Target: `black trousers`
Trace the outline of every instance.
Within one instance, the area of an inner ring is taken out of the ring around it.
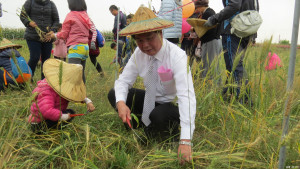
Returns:
[[[146,135],[150,139],[155,139],[159,141],[163,141],[169,139],[169,138],[173,141],[179,141],[179,125],[180,123],[178,106],[171,103],[166,103],[162,104],[156,103],[154,108],[149,117],[151,121],[150,125],[146,127],[141,120],[143,109],[145,93],[145,90],[137,89],[133,88],[129,90],[127,98],[126,105],[131,109],[131,113],[135,114],[138,118],[140,123],[140,127],[143,127]],[[108,95],[109,102],[117,111],[116,106],[115,92],[114,89],[111,89]],[[137,122],[134,120],[132,120],[133,128],[137,128]]]
[[[167,38],[167,40],[177,45],[178,45],[179,41],[179,38]]]
[[[60,59],[58,60],[66,61],[66,58],[62,58],[60,57],[54,56],[55,59]]]
[[[98,72],[99,73],[100,73],[102,72],[102,68],[100,64],[97,60],[97,56],[91,55],[89,56],[91,61],[96,68],[96,69]]]
[[[46,60],[50,58],[51,54],[52,46],[52,42],[43,42],[31,40],[26,40],[30,53],[30,58],[28,62],[28,64],[32,71],[32,79],[33,79],[35,71],[37,64],[41,58],[42,63],[41,66],[41,79],[44,79],[45,77],[43,73],[43,64]]]

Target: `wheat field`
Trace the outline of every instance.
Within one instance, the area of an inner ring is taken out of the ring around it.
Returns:
[[[246,54],[244,63],[248,73],[252,104],[240,104],[236,99],[227,100],[222,97],[222,86],[212,82],[216,79],[199,79],[199,63],[194,63],[191,70],[195,78],[194,82],[197,104],[196,127],[193,140],[193,162],[180,165],[177,160],[177,143],[161,142],[152,142],[147,146],[143,145],[131,131],[127,131],[116,113],[109,103],[107,97],[108,91],[113,87],[115,78],[116,68],[114,64],[110,65],[115,53],[110,47],[109,42],[101,49],[101,55],[97,58],[105,72],[105,76],[101,77],[88,59],[86,72],[87,82],[87,94],[96,107],[95,111],[85,116],[77,117],[62,130],[52,130],[42,135],[36,135],[31,132],[27,119],[32,97],[31,92],[36,84],[29,85],[30,89],[21,90],[10,88],[0,95],[0,168],[51,168],[60,169],[73,168],[184,168],[207,168],[211,169],[232,168],[278,168],[279,149],[282,144],[287,145],[286,166],[295,167],[300,167],[300,73],[300,52],[298,48],[294,84],[292,93],[286,93],[286,86],[290,49],[276,47],[267,40],[263,45],[250,47]],[[271,71],[265,71],[264,67],[268,51],[276,52],[280,56],[284,67]],[[289,134],[284,141],[280,143],[284,105],[287,95],[291,96],[286,111],[290,116]],[[30,55],[25,40],[13,41],[24,46],[18,50],[28,60]],[[221,67],[221,74],[215,78],[221,79],[224,85],[226,73],[223,56],[219,56]],[[70,103],[69,107],[73,109],[78,113],[86,113],[86,105]],[[40,68],[37,68],[34,79],[38,81],[40,77]],[[136,129],[137,133],[142,137],[146,137],[141,129]],[[141,79],[134,86],[142,88]],[[240,92],[246,92],[243,86]]]

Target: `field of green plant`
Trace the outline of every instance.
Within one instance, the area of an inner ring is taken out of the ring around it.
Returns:
[[[10,89],[0,94],[0,168],[89,168],[196,168],[208,168],[212,169],[231,168],[278,168],[279,149],[282,144],[287,145],[286,166],[295,167],[300,166],[300,70],[300,51],[298,50],[297,56],[295,77],[293,90],[289,95],[291,99],[288,102],[286,111],[290,116],[289,134],[284,142],[280,142],[284,107],[287,96],[286,86],[290,49],[276,48],[267,42],[259,47],[250,47],[246,55],[245,63],[249,78],[253,107],[249,104],[241,104],[234,99],[226,100],[221,96],[222,87],[211,82],[214,80],[194,78],[194,84],[197,101],[196,127],[193,140],[193,161],[182,166],[177,162],[177,143],[161,142],[152,142],[147,146],[143,145],[131,131],[127,131],[116,113],[109,103],[107,97],[108,91],[113,87],[115,78],[115,65],[109,65],[115,54],[108,42],[101,50],[101,54],[98,59],[106,74],[102,79],[90,61],[88,61],[86,70],[87,80],[87,96],[93,100],[96,110],[88,115],[76,118],[62,130],[50,131],[43,135],[36,135],[31,132],[27,119],[31,102],[31,91],[25,90],[14,90]],[[278,54],[284,63],[282,68],[268,72],[264,70],[266,57],[269,50]],[[28,61],[29,51],[25,41],[13,41],[24,46],[19,51]],[[69,107],[80,113],[86,113],[85,105],[70,103]],[[224,59],[220,55],[222,74],[215,78],[222,78],[222,85],[225,81],[225,66]],[[199,73],[198,64],[194,63],[192,69],[193,74],[197,77]],[[40,69],[37,69],[34,79],[39,81],[40,75]],[[136,129],[140,137],[144,137],[142,129]],[[135,86],[142,87],[140,80]],[[31,90],[36,86],[32,83]],[[242,87],[242,92],[245,92],[245,87]]]
[[[4,38],[11,39],[21,40],[24,39],[25,28],[1,28],[0,30],[1,34]],[[101,31],[102,35],[108,40],[112,40],[113,38],[113,33],[110,31]]]
[[[2,35],[4,38],[11,39],[23,39],[25,31],[25,28],[21,28],[17,29],[13,28],[1,28],[2,30]]]

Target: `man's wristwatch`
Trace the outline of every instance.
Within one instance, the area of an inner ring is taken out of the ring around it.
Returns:
[[[183,145],[187,145],[192,146],[194,145],[190,142],[186,141],[179,141],[179,144]]]

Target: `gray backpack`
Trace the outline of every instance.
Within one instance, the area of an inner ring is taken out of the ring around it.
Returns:
[[[258,1],[254,0],[255,8],[255,10],[247,10],[240,13],[235,16],[232,19],[230,23],[232,28],[231,29],[231,34],[235,34],[237,36],[241,38],[247,37],[256,33],[258,30],[263,21],[261,16],[260,15],[257,10],[257,2]]]

